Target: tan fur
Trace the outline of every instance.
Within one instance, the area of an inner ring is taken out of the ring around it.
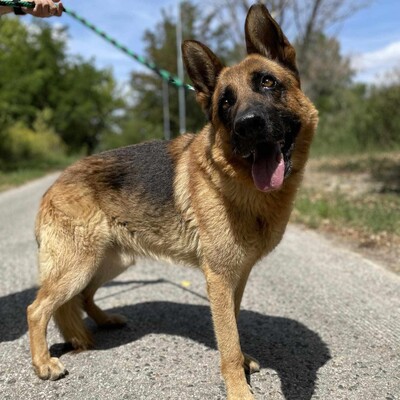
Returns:
[[[257,54],[251,54],[237,66],[221,69],[216,58],[207,49],[206,53],[218,72],[218,79],[214,78],[215,88],[212,92],[205,86],[198,89],[198,98],[204,108],[212,103],[211,120],[197,135],[186,134],[170,142],[167,148],[174,164],[173,209],[165,209],[144,199],[139,189],[128,192],[111,190],[103,171],[119,167],[115,160],[95,156],[87,158],[70,167],[44,195],[36,222],[36,235],[39,246],[39,264],[41,285],[36,300],[27,308],[33,365],[38,376],[43,379],[58,379],[67,372],[59,360],[50,357],[46,340],[47,325],[52,315],[64,336],[76,349],[87,349],[92,343],[90,334],[84,326],[81,315],[83,309],[98,325],[121,325],[126,321],[120,316],[107,314],[94,303],[93,298],[98,288],[133,264],[137,256],[147,256],[180,262],[201,268],[205,275],[215,331],[221,358],[221,370],[226,384],[228,400],[248,400],[253,398],[245,379],[245,371],[253,372],[260,368],[256,360],[241,351],[237,326],[237,319],[245,286],[252,267],[259,259],[276,247],[284,233],[302,176],[317,121],[317,111],[301,91],[295,74],[276,62]],[[229,82],[238,92],[238,102],[245,104],[251,101],[253,94],[249,84],[250,73],[261,68],[269,70],[283,82],[290,93],[286,102],[287,109],[301,116],[301,127],[292,156],[293,170],[279,190],[265,193],[255,189],[248,164],[232,151],[230,133],[218,118],[217,105],[221,89]],[[255,12],[266,13],[258,5]],[[289,48],[290,60],[294,59],[294,53]]]

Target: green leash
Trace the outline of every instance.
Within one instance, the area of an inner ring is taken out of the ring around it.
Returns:
[[[107,34],[73,11],[63,6],[63,10],[68,14],[77,20],[103,38],[117,48],[146,67],[150,69],[158,75],[164,80],[177,87],[184,87],[185,89],[193,91],[194,87],[184,82],[176,76],[173,75],[166,70],[158,67],[156,64],[147,60],[143,57],[137,54]],[[15,3],[11,0],[0,0],[0,6],[7,6],[11,7],[16,6],[30,8],[36,7],[34,2],[19,1]]]

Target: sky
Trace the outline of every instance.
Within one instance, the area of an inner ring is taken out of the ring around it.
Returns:
[[[340,42],[343,55],[351,57],[353,67],[356,72],[355,80],[363,82],[372,83],[378,83],[384,79],[385,75],[395,67],[400,67],[400,0],[372,0],[372,4],[368,7],[359,11],[339,26],[335,26],[331,29]],[[76,12],[127,46],[138,54],[143,54],[143,45],[142,40],[144,31],[155,26],[160,19],[163,7],[173,13],[177,8],[178,0],[148,0],[144,1],[92,0],[87,1],[77,0],[63,0],[63,4]],[[130,71],[140,69],[140,65],[107,43],[101,38],[68,15],[64,14],[61,18],[49,18],[49,22],[55,25],[62,24],[68,26],[69,34],[69,53],[82,55],[85,59],[94,58],[96,63],[100,67],[112,68],[118,81],[123,82],[128,80]]]

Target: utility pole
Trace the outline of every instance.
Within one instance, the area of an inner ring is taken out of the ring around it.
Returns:
[[[178,2],[178,8],[176,30],[177,54],[177,70],[179,79],[183,82],[184,80],[184,73],[182,55],[181,45],[182,41],[182,25],[181,14],[182,8],[181,2]],[[186,113],[185,94],[185,90],[182,86],[178,88],[179,110],[179,118],[180,134],[186,133]]]
[[[171,138],[170,127],[170,123],[169,102],[169,90],[168,83],[166,80],[162,79],[163,97],[163,113],[164,139],[166,140],[170,140]]]

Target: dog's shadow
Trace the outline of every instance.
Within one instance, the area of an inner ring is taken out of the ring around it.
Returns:
[[[319,335],[300,323],[292,319],[268,316],[253,311],[241,310],[239,325],[243,350],[259,360],[262,368],[270,368],[277,372],[281,381],[282,391],[286,400],[310,400],[315,390],[318,370],[330,359],[330,351]],[[192,305],[169,302],[147,302],[107,310],[110,312],[122,314],[129,318],[128,326],[117,331],[96,329],[94,333],[97,350],[102,350],[115,348],[135,341],[151,333],[158,333],[181,336],[203,344],[212,349],[216,349],[209,306],[203,305]],[[27,332],[25,307],[33,301],[36,289],[32,288],[0,298],[0,342],[14,341]],[[68,346],[57,344],[51,347],[51,353],[57,357],[68,351]],[[159,282],[157,281],[142,281],[139,286]]]
[[[38,288],[30,288],[1,297],[0,298],[0,342],[6,342],[13,341],[25,334],[27,330],[26,307],[33,302],[37,289]]]
[[[239,325],[243,351],[257,358],[263,368],[271,368],[277,372],[281,381],[282,391],[286,400],[310,400],[315,390],[318,370],[330,359],[330,353],[328,347],[317,334],[302,324],[294,320],[286,318],[266,316],[259,313],[246,310],[241,310]],[[128,326],[120,330],[95,330],[96,349],[101,350],[111,349],[137,340],[150,333],[176,335],[187,338],[203,344],[212,349],[216,349],[209,306],[201,305],[192,305],[158,301],[141,303],[133,305],[109,309],[108,312],[121,314],[129,318]],[[59,356],[63,353],[62,348],[55,345],[52,349],[52,353]]]

